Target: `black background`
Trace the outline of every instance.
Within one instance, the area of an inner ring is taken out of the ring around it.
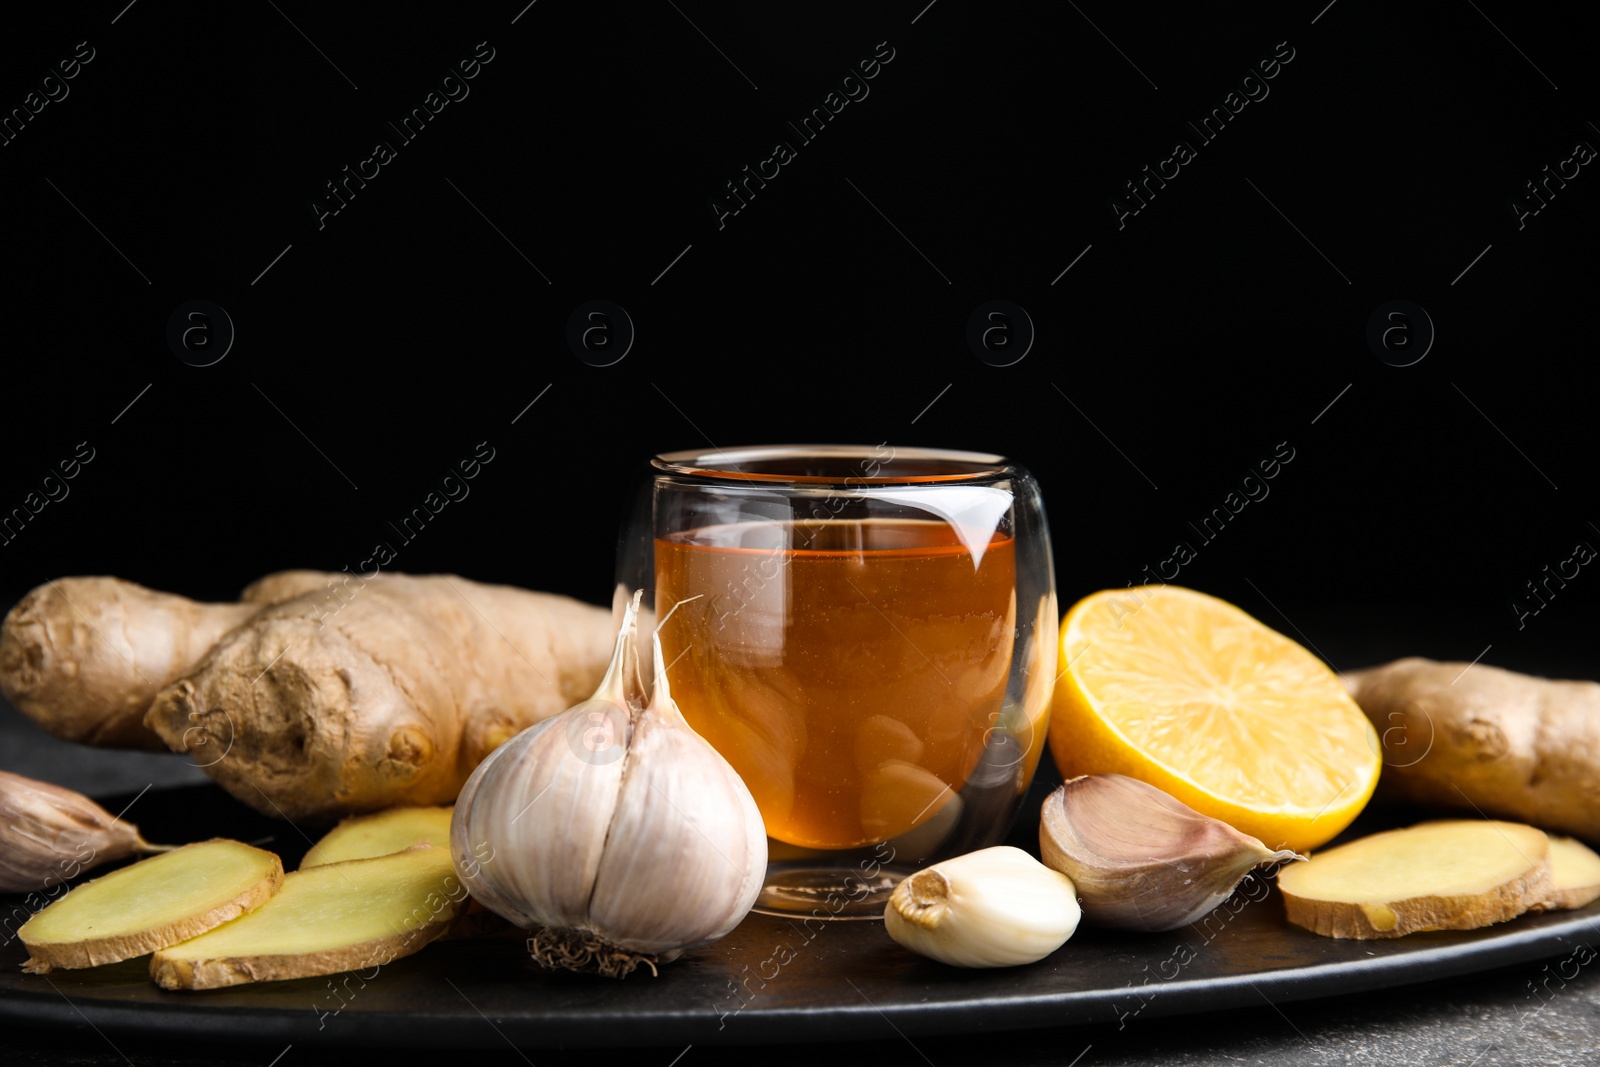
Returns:
[[[1521,626],[1512,601],[1583,541],[1600,548],[1593,484],[1592,257],[1600,179],[1585,168],[1520,229],[1511,201],[1582,141],[1600,147],[1592,23],[1502,0],[1440,4],[982,5],[954,0],[773,6],[704,3],[424,5],[203,4],[116,0],[8,13],[0,40],[0,115],[87,40],[95,58],[0,151],[0,193],[5,199],[0,517],[12,513],[85,440],[95,459],[0,546],[0,596],[7,604],[49,577],[106,572],[202,598],[228,599],[256,576],[284,567],[358,568],[381,539],[396,546],[395,570],[442,571],[608,600],[618,526],[647,456],[657,451],[778,442],[882,442],[1004,452],[1034,470],[1046,493],[1061,601],[1140,579],[1187,540],[1199,551],[1176,580],[1230,599],[1345,668],[1414,653],[1590,678],[1600,579],[1585,568]],[[895,58],[722,229],[707,204],[883,41]],[[626,307],[638,340],[615,366],[588,366],[565,343],[568,314],[592,298]],[[1038,337],[1020,363],[991,367],[966,346],[967,316],[992,298],[1026,307]],[[1391,367],[1366,345],[1367,316],[1394,298],[1426,307],[1438,337],[1421,363]],[[168,316],[194,298],[222,305],[238,331],[225,360],[193,368],[167,347]],[[495,58],[409,145],[388,129],[484,40]],[[1282,41],[1295,55],[1211,144],[1187,131]],[[484,440],[496,458],[409,544],[389,530]],[[1190,529],[1283,441],[1296,458],[1209,544]],[[1109,201],[1183,138],[1198,156],[1121,229]],[[321,229],[310,204],[384,139],[398,156]],[[1424,1024],[1365,1002],[1325,1008],[1357,1050],[1377,1018],[1391,1053]],[[1418,1008],[1465,1021],[1523,998],[1522,973]],[[1267,1009],[1214,1029],[1291,1037]]]
[[[396,547],[395,570],[439,571],[607,599],[618,523],[643,458],[661,449],[830,440],[1002,451],[1032,468],[1045,488],[1062,600],[1139,579],[1186,539],[1199,553],[1176,580],[1226,597],[1339,661],[1417,653],[1522,666],[1557,658],[1584,672],[1599,582],[1582,572],[1521,627],[1510,602],[1583,539],[1600,546],[1586,483],[1593,458],[1589,256],[1598,202],[1586,167],[1519,230],[1511,199],[1581,140],[1597,145],[1589,27],[1472,5],[1202,5],[1173,11],[976,4],[602,7],[549,1],[466,11],[156,4],[77,6],[11,29],[0,44],[0,105],[19,106],[40,77],[87,39],[96,58],[0,152],[0,187],[7,199],[7,407],[0,506],[17,507],[85,439],[96,459],[0,550],[7,598],[60,574],[111,573],[201,597],[228,598],[257,575],[288,566],[357,569],[379,539]],[[782,136],[883,40],[895,56],[827,128],[721,229],[708,201]],[[625,360],[604,369],[584,364],[565,344],[567,314],[595,297],[626,307],[638,336]],[[1368,314],[1397,297],[1426,307],[1438,339],[1417,365],[1387,366],[1364,342]],[[994,297],[1026,307],[1038,338],[1019,364],[988,366],[965,343],[967,315]],[[223,305],[238,335],[222,363],[189,367],[165,343],[167,316],[190,298]],[[389,529],[483,440],[496,460],[410,544]],[[483,40],[495,58],[409,145],[388,129]],[[1296,459],[1209,545],[1189,529],[1285,440]],[[1295,56],[1209,145],[1187,129],[1285,40]],[[1109,200],[1184,138],[1198,156],[1121,228]],[[320,228],[310,203],[382,138],[398,156]]]

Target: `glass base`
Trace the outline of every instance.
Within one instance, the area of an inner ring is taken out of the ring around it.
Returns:
[[[913,871],[883,868],[874,877],[866,877],[855,867],[818,864],[790,863],[769,865],[766,881],[753,908],[755,912],[779,917],[836,920],[881,920],[890,895],[897,884]]]

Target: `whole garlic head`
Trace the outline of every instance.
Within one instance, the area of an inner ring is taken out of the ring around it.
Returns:
[[[753,798],[731,765],[689,726],[672,700],[664,672],[658,670],[651,702],[643,708],[635,637],[639,599],[637,593],[625,613],[612,662],[594,697],[515,736],[489,755],[466,782],[452,817],[451,846],[458,873],[474,898],[516,925],[537,931],[528,943],[535,959],[547,966],[622,976],[643,964],[651,967],[724,936],[749,913],[763,882],[767,857],[765,828]],[[665,664],[656,639],[655,663]]]

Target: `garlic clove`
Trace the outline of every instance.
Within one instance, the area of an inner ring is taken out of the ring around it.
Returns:
[[[763,819],[751,793],[729,763],[689,725],[671,695],[658,635],[653,636],[653,654],[657,670],[649,706],[636,718],[616,814],[611,825],[605,860],[597,877],[589,915],[596,928],[628,932],[616,940],[617,946],[668,961],[683,951],[715,941],[730,932],[751,910],[764,882],[767,859],[767,841]],[[662,893],[658,883],[661,872],[671,872],[671,893]]]
[[[899,759],[889,759],[860,776],[860,821],[862,829],[873,840],[884,840],[906,834],[940,815],[946,807],[959,802],[959,797],[950,785],[922,766]]]
[[[1250,871],[1262,865],[1306,859],[1295,852],[1274,850],[1219,820],[1200,814],[1163,791],[1138,780],[1113,773],[1075,777],[1045,799],[1040,816],[1041,857],[1046,865],[1071,877],[1078,890],[1086,919],[1106,926],[1146,931],[1168,931],[1195,921],[1223,903]]]
[[[858,727],[854,745],[854,756],[857,768],[863,774],[870,773],[887,761],[894,760],[915,764],[919,763],[925,750],[925,742],[912,728],[900,720],[881,714],[875,714],[862,720]]]
[[[765,828],[752,797],[735,776],[715,772],[713,759],[722,760],[705,740],[685,728],[675,727],[647,711],[636,726],[626,774],[590,905],[589,920],[596,929],[614,932],[614,945],[666,961],[683,951],[715,941],[732,930],[752,908],[766,870]]]
[[[886,931],[893,940],[912,951],[950,965],[975,968],[1013,966],[1035,962],[1055,951],[1075,932],[1081,913],[1072,879],[1046,867],[1017,847],[995,846],[941,862],[909,876],[896,887],[885,910]]]
[[[578,926],[587,921],[589,904],[605,843],[604,829],[614,815],[632,723],[630,695],[639,691],[634,630],[639,597],[627,606],[609,667],[592,698],[520,732],[490,753],[469,778],[456,802],[451,831],[452,853],[469,893],[496,914],[519,926]]]
[[[583,924],[606,841],[593,827],[605,827],[613,816],[622,775],[622,759],[604,760],[606,747],[590,748],[596,737],[625,738],[631,729],[625,713],[609,702],[591,699],[555,719],[535,725],[502,746],[475,773],[456,802],[456,811],[468,810],[466,817],[452,816],[452,845],[455,849],[456,821],[461,820],[463,853],[477,860],[473,878],[462,877],[471,894],[492,910],[518,926]],[[525,823],[537,825],[537,832],[524,837]],[[627,741],[613,742],[619,755]]]
[[[10,772],[0,771],[0,892],[30,892],[50,888],[100,864],[144,852],[166,851],[166,847],[147,844],[134,826],[120,820],[80,793]]]
[[[967,809],[967,805],[960,795],[952,793],[946,802],[941,805],[935,816],[920,823],[912,829],[885,841],[884,847],[891,850],[888,854],[911,864],[924,862],[945,847],[955,837],[956,829]]]

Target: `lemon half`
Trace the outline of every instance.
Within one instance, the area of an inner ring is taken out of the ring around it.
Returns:
[[[1097,592],[1076,603],[1064,616],[1061,634],[1062,672],[1057,680],[1049,743],[1063,776],[1115,772],[1151,783],[1203,813],[1222,820],[1271,846],[1305,852],[1330,840],[1353,820],[1372,796],[1382,763],[1376,732],[1331,669],[1305,648],[1225,601],[1177,586],[1145,586]]]

